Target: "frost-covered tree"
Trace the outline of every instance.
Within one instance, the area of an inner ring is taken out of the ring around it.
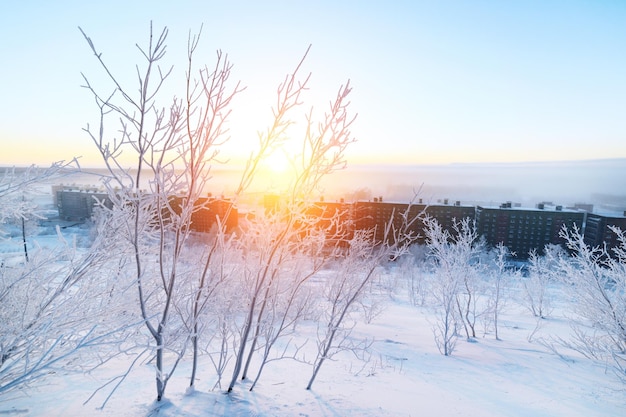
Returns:
[[[458,267],[452,254],[449,234],[435,219],[425,218],[425,233],[429,250],[429,260],[431,261],[432,271],[435,276],[432,283],[431,292],[437,319],[433,326],[433,332],[436,344],[441,354],[448,356],[453,354],[456,344],[457,331],[460,321],[456,308],[456,297],[459,290]]]
[[[57,243],[50,248],[35,246],[28,261],[19,263],[12,262],[0,265],[0,369],[0,393],[27,385],[56,369],[88,371],[104,363],[108,359],[100,357],[98,350],[105,346],[113,352],[121,352],[124,348],[124,338],[133,323],[123,323],[117,319],[123,310],[124,301],[111,295],[117,291],[108,278],[110,264],[108,255],[99,239],[88,248],[79,248],[74,240],[66,240],[57,227]]]
[[[466,266],[464,271],[460,275],[462,287],[457,297],[457,307],[462,318],[463,323],[468,340],[476,337],[476,323],[479,316],[483,314],[482,308],[479,298],[481,295],[481,282],[480,277],[482,272],[482,266],[480,262],[480,255],[485,249],[484,242],[480,239],[475,226],[475,223],[468,218],[459,221],[455,221],[453,228],[452,238],[455,248],[457,261]]]
[[[25,234],[20,238],[16,250],[3,251],[0,261],[0,394],[29,385],[56,368],[85,370],[96,366],[102,362],[97,358],[78,355],[89,347],[109,343],[113,327],[101,321],[103,309],[110,307],[107,284],[103,284],[101,275],[93,270],[102,271],[106,261],[106,253],[99,250],[103,241],[95,241],[92,245],[93,251],[78,247],[75,241],[66,239],[57,227],[57,243],[51,247],[38,245],[34,239],[27,257],[19,248],[25,241]],[[37,207],[29,197],[43,187],[74,169],[74,163],[68,164],[60,162],[44,169],[34,167],[7,170],[0,180],[0,227],[3,233],[2,244],[13,248],[11,232],[5,229],[8,219],[42,218]]]
[[[85,130],[96,146],[109,173],[105,183],[114,206],[109,210],[109,224],[119,235],[118,246],[128,248],[133,266],[139,313],[152,340],[155,358],[157,401],[162,399],[168,382],[185,352],[191,335],[195,353],[196,323],[200,300],[196,298],[190,317],[183,315],[191,312],[176,307],[180,297],[195,298],[182,292],[183,282],[192,280],[196,283],[194,293],[202,292],[206,284],[208,268],[189,268],[189,263],[204,265],[210,262],[210,252],[200,259],[189,259],[192,214],[203,208],[202,196],[220,146],[226,139],[225,125],[232,99],[240,90],[238,84],[228,86],[232,66],[225,55],[218,51],[214,67],[193,67],[199,38],[190,36],[183,99],[163,97],[165,84],[171,81],[172,67],[162,68],[166,54],[167,28],[156,35],[151,26],[147,46],[138,48],[142,62],[136,68],[137,86],[126,86],[109,68],[90,38],[83,32],[84,37],[109,81],[109,93],[99,93],[107,87],[96,88],[84,77],[86,89],[91,93],[99,110],[99,126],[95,129],[88,125]],[[132,167],[125,167],[128,160]]]
[[[583,235],[576,229],[571,230],[563,229],[560,234],[565,240],[567,247],[573,254],[569,257],[558,258],[559,274],[575,302],[574,341],[569,345],[589,357],[606,361],[612,364],[618,375],[622,380],[626,381],[626,234],[618,228],[613,227],[611,231],[617,235],[619,243],[611,257],[605,247],[590,247],[585,244]]]
[[[425,266],[426,256],[426,249],[425,245],[412,245],[409,249],[409,254],[400,259],[400,263],[398,273],[407,280],[407,287],[409,299],[413,305],[420,306],[424,306],[427,299],[429,288],[427,280],[427,275]]]
[[[291,181],[282,195],[279,209],[272,214],[249,216],[234,236],[227,237],[222,218],[217,220],[217,230],[200,252],[191,225],[193,214],[203,208],[200,197],[210,177],[209,170],[226,138],[224,125],[234,96],[241,90],[238,85],[228,88],[231,65],[223,54],[218,52],[215,68],[195,71],[193,64],[198,44],[198,37],[189,37],[185,98],[162,101],[163,86],[170,81],[171,68],[162,70],[168,29],[155,37],[151,28],[148,46],[139,49],[143,65],[137,68],[138,84],[136,88],[123,85],[111,71],[89,37],[83,34],[110,83],[110,94],[103,95],[85,77],[86,87],[94,98],[100,113],[99,127],[85,129],[98,149],[110,174],[105,181],[113,206],[108,212],[107,223],[119,238],[116,252],[133,266],[132,279],[136,288],[139,315],[145,324],[155,359],[157,400],[162,400],[168,381],[191,345],[193,361],[190,385],[194,386],[199,353],[208,351],[218,374],[218,387],[227,364],[232,364],[233,374],[227,391],[232,390],[239,377],[245,379],[256,354],[262,351],[255,384],[279,337],[291,330],[310,302],[304,283],[328,260],[328,243],[337,241],[327,233],[320,233],[315,216],[308,215],[312,197],[316,193],[323,177],[345,166],[344,150],[353,141],[349,128],[355,118],[348,113],[349,82],[340,87],[327,112],[317,120],[312,109],[306,114],[301,135],[294,135],[295,113],[302,105],[310,74],[301,77],[303,58],[279,86],[272,119],[267,130],[259,133],[258,146],[251,153],[233,197],[233,204],[256,179],[259,168],[268,155],[278,151],[295,136],[297,153],[292,156]],[[126,161],[132,161],[133,167],[125,168]]]
[[[496,247],[494,251],[493,269],[492,269],[489,277],[492,284],[490,287],[491,291],[491,296],[489,299],[489,309],[493,322],[495,336],[496,340],[499,340],[499,317],[505,302],[504,292],[506,283],[511,274],[507,269],[507,258],[509,257],[510,253],[507,247],[501,242]]]
[[[73,160],[68,163],[63,161],[53,163],[50,167],[42,168],[33,165],[23,168],[5,168],[0,175],[0,225],[4,225],[10,218],[20,218],[28,216],[42,217],[37,212],[37,205],[33,202],[31,197],[36,194],[41,194],[41,187],[47,187],[51,181],[56,180],[77,170],[78,166],[76,160]]]
[[[79,167],[75,159],[68,163],[61,161],[53,163],[50,167],[42,168],[33,165],[23,168],[5,168],[0,175],[0,242],[20,244],[25,258],[28,262],[28,247],[27,236],[31,234],[28,230],[40,220],[44,218],[41,213],[41,208],[34,202],[34,197],[43,193],[42,188],[49,186],[50,182],[76,171]],[[19,243],[15,237],[20,236]]]
[[[475,325],[479,312],[478,295],[478,255],[482,252],[483,246],[470,219],[464,219],[455,223],[453,232],[446,231],[433,217],[424,220],[429,257],[435,277],[431,289],[435,307],[438,317],[433,329],[436,343],[441,353],[447,356],[451,355],[455,347],[456,338],[458,329],[462,326],[465,330],[467,338],[475,337]]]
[[[555,281],[555,271],[558,261],[563,255],[563,250],[561,246],[549,244],[545,246],[543,256],[534,251],[530,251],[528,263],[528,277],[521,277],[527,309],[528,308],[535,317],[541,318],[545,318],[550,314],[551,310],[549,290],[550,284]]]
[[[320,302],[321,317],[317,319],[318,325],[316,357],[313,362],[313,372],[305,389],[310,390],[323,364],[338,353],[344,351],[351,351],[355,354],[367,347],[367,341],[351,339],[351,334],[356,322],[355,314],[363,304],[364,299],[368,294],[368,289],[380,273],[385,263],[396,260],[408,253],[408,249],[417,237],[413,231],[413,224],[421,218],[423,214],[414,212],[410,203],[404,212],[393,212],[385,224],[382,241],[375,241],[375,229],[367,230],[357,230],[345,249],[333,264],[332,273],[327,276],[322,290],[323,296]]]
[[[300,75],[305,55],[292,73],[287,75],[277,90],[277,105],[272,109],[273,119],[267,130],[258,134],[261,149],[279,150],[290,141],[300,151],[290,157],[291,167],[288,181],[275,206],[270,208],[265,215],[248,219],[245,232],[240,240],[243,255],[245,288],[243,303],[247,307],[239,336],[232,377],[227,391],[232,391],[238,379],[246,379],[256,351],[262,350],[261,359],[254,385],[270,357],[270,350],[287,329],[292,328],[307,308],[302,304],[311,300],[301,292],[306,290],[306,281],[330,259],[337,241],[341,240],[344,226],[338,222],[340,213],[335,213],[328,219],[335,227],[319,229],[319,216],[311,215],[312,198],[319,190],[321,179],[345,167],[344,151],[353,140],[350,129],[355,117],[348,112],[350,88],[349,82],[341,86],[324,115],[317,122],[312,108],[308,113],[301,132],[294,132],[294,112],[300,108],[311,74]]]

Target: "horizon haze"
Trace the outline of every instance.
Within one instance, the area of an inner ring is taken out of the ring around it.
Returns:
[[[594,211],[621,215],[626,209],[626,190],[622,187],[626,176],[626,158],[601,160],[537,162],[518,163],[399,165],[349,164],[345,170],[335,172],[323,180],[317,195],[312,195],[312,200],[322,197],[327,201],[337,201],[343,198],[349,201],[382,197],[385,202],[408,202],[414,197],[421,198],[424,203],[435,204],[448,200],[450,205],[458,201],[463,205],[481,205],[496,206],[508,201],[530,208],[541,202],[551,202],[556,205],[571,206],[578,203],[594,205]],[[235,167],[217,165],[212,168],[212,177],[205,190],[215,195],[231,196],[240,178],[240,170]],[[266,173],[254,182],[248,194],[259,194],[283,191],[285,173]],[[58,182],[82,185],[97,186],[103,169],[84,167],[83,172],[72,175]]]

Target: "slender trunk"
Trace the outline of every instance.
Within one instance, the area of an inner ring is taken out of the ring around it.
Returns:
[[[348,313],[348,311],[357,298],[362,292],[364,287],[371,279],[375,270],[375,267],[371,267],[364,278],[360,283],[342,308],[339,316],[335,322],[331,317],[329,325],[331,329],[329,337],[322,354],[319,358],[319,361],[314,368],[313,374],[307,385],[306,389],[310,390],[318,372],[327,357],[339,327]]]
[[[452,354],[450,343],[452,335],[451,334],[451,325],[450,314],[451,312],[449,307],[446,307],[445,313],[444,326],[443,342],[444,348],[444,356],[448,356]]]
[[[464,283],[467,294],[467,300],[465,312],[465,319],[471,331],[471,337],[476,338],[475,329],[475,313],[474,315],[474,320],[470,320],[470,315],[473,297],[472,299],[472,291],[469,286],[467,276],[464,280]]]
[[[261,307],[257,316],[257,320],[255,328],[255,332],[252,340],[251,345],[241,379],[244,380],[247,378],[247,374],[256,346],[259,336],[261,328],[261,320],[263,316],[267,303],[270,287],[269,285],[266,289],[263,301]]]
[[[199,286],[194,299],[193,312],[192,320],[193,320],[192,350],[192,373],[190,379],[190,387],[193,387],[195,383],[195,377],[197,372],[198,352],[198,321],[200,314],[201,306],[200,308],[200,303],[208,272],[212,257],[217,247],[218,235],[215,239],[214,243],[210,250],[206,260],[200,281]]]
[[[306,390],[310,390],[322,365],[325,361],[327,357],[335,337],[338,327],[342,321],[348,309],[350,302],[344,309],[336,323],[336,325],[331,322],[330,326],[331,328],[330,334],[327,342],[324,347],[323,351],[319,358],[319,360],[315,366],[313,373],[306,387]]]
[[[499,304],[500,298],[500,285],[499,278],[496,284],[496,290],[494,308],[494,317],[495,339],[497,340],[501,340],[499,339],[498,326]]]
[[[336,328],[332,330],[330,337],[329,342],[325,345],[323,353],[320,357],[318,362],[315,366],[311,377],[306,387],[306,390],[310,390],[312,387],[313,382],[314,382],[319,371],[327,356],[329,351],[336,332]]]
[[[26,235],[25,219],[22,215],[21,220],[21,226],[22,236],[23,246],[25,257],[25,261],[29,263],[29,259],[27,246]],[[24,194],[22,194],[22,202],[26,201],[25,200]]]
[[[471,293],[469,293],[468,296],[465,313],[465,319],[471,331],[471,337],[474,338],[476,337],[475,330],[475,324],[473,320],[470,320],[470,315],[472,299]]]
[[[255,328],[255,333],[252,339],[251,344],[243,371],[242,373],[241,380],[246,380],[248,371],[256,346],[258,338],[260,331],[260,324],[257,320],[256,330]],[[260,314],[258,318],[260,320]]]
[[[497,311],[494,315],[494,319],[495,333],[495,338],[496,340],[500,340],[498,330],[498,316]]]
[[[228,351],[227,342],[227,330],[226,325],[224,322],[221,329],[222,337],[220,352],[218,363],[216,368],[217,376],[217,380],[214,388],[221,388],[221,382],[223,373],[226,365],[228,361],[227,355]]]
[[[266,349],[265,353],[264,354],[263,359],[260,365],[256,376],[249,390],[251,392],[252,392],[256,385],[258,381],[259,380],[265,365],[266,365],[268,356],[269,356],[269,349]]]
[[[192,361],[192,371],[190,379],[190,387],[194,387],[196,373],[197,369],[198,353],[198,325],[196,320],[193,327],[192,346],[192,351],[193,349],[192,356],[193,354]],[[198,319],[194,317],[194,320]]]
[[[467,340],[470,340],[470,335],[467,323],[465,319],[459,299],[458,294],[456,297],[456,304],[460,318],[460,320],[463,324],[464,329],[466,334]]]
[[[157,344],[156,361],[156,381],[157,397],[157,401],[161,401],[163,397],[165,389],[165,384],[166,382],[163,377],[163,355],[162,334],[155,335],[155,340]]]
[[[240,373],[248,337],[253,324],[254,314],[258,297],[263,285],[267,278],[271,281],[267,284],[266,295],[272,285],[273,280],[276,276],[277,271],[273,270],[271,277],[268,278],[268,274],[271,265],[285,237],[291,228],[293,220],[290,217],[284,229],[279,235],[274,243],[262,272],[258,278],[253,298],[250,307],[239,348],[231,381],[229,385],[228,392],[232,391]],[[265,298],[267,299],[267,294]]]
[[[143,272],[139,246],[139,236],[140,207],[140,203],[138,199],[135,203],[133,244],[137,279],[137,286],[141,315],[150,333],[153,337],[157,345],[157,350],[156,357],[157,363],[156,378],[157,400],[158,402],[162,399],[164,387],[160,378],[162,367],[162,340],[161,335],[148,320],[148,317],[146,309],[146,303],[143,292],[142,279]],[[139,172],[136,177],[139,178]]]
[[[246,346],[246,342],[248,338],[252,325],[254,314],[254,307],[256,303],[256,297],[257,296],[253,297],[246,322],[244,325],[244,329],[236,357],[235,364],[231,381],[228,388],[227,392],[231,393],[240,373]]]
[[[330,333],[327,341],[325,345],[322,353],[319,357],[319,362],[315,365],[313,373],[307,385],[306,389],[310,390],[315,379],[322,365],[327,357],[333,342],[338,329],[350,306],[355,298],[356,294],[351,298],[343,309],[337,321],[335,323],[331,318],[331,322],[329,323]],[[363,286],[362,284],[359,288],[359,291]]]
[[[29,259],[27,245],[26,237],[25,224],[25,220],[22,216],[21,220],[23,245],[25,257],[26,262],[29,262]]]

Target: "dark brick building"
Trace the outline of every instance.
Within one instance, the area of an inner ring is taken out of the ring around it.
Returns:
[[[383,202],[380,197],[372,202],[354,202],[355,229],[360,230],[374,229],[376,241],[381,242],[384,238],[385,225],[393,218],[392,225],[396,230],[402,227],[404,221],[403,216],[406,212],[406,218],[411,224],[407,231],[417,238],[417,243],[424,243],[424,226],[421,217],[414,221],[419,216],[423,214],[436,219],[441,225],[443,229],[452,233],[455,220],[459,222],[466,218],[474,219],[476,209],[472,206],[462,206],[459,201],[452,205],[445,204],[426,205],[422,203],[412,204]]]
[[[107,193],[90,187],[54,186],[53,191],[54,202],[57,207],[60,218],[64,220],[83,221],[91,218],[98,204],[102,204],[108,208],[112,208],[112,203]],[[238,226],[238,211],[229,199],[207,197],[198,199],[191,217],[191,230],[199,232],[209,232],[217,223],[217,219],[224,222],[227,231],[231,231]],[[180,205],[177,201],[178,197],[173,197],[170,202],[174,211]]]
[[[320,201],[315,203],[308,207],[305,212],[306,220],[316,228],[325,231],[326,235],[334,240],[347,241],[353,237],[354,231],[354,216],[353,212],[354,208],[352,204],[346,203],[342,200],[338,202],[330,202]]]
[[[586,219],[584,235],[584,241],[586,245],[593,247],[605,245],[611,256],[613,251],[611,249],[619,245],[616,233],[611,230],[611,226],[615,226],[624,231],[626,231],[626,211],[623,216],[611,215],[606,215],[591,213],[588,214]]]
[[[190,229],[197,232],[201,232],[205,233],[210,232],[212,228],[218,224],[218,219],[224,225],[227,232],[230,232],[238,226],[238,210],[229,199],[208,197],[200,198],[196,201],[191,217]],[[171,203],[173,209],[176,210],[175,198]]]
[[[454,226],[455,222],[459,222],[467,218],[471,220],[475,220],[476,210],[474,206],[464,206],[458,201],[453,205],[448,205],[446,200],[444,204],[430,205],[425,207],[425,213],[430,217],[434,218],[441,225],[443,230],[453,234],[454,232]],[[421,228],[420,233],[421,238],[417,240],[420,243],[425,243],[424,234]]]
[[[571,230],[575,226],[584,234],[586,243],[594,247],[605,242],[610,249],[617,244],[616,234],[610,230],[609,226],[614,225],[626,231],[626,216],[605,216],[586,212],[592,207],[567,208],[549,203],[539,203],[536,208],[514,207],[510,202],[497,207],[472,206],[462,205],[457,201],[450,205],[445,199],[443,203],[427,205],[420,201],[416,204],[385,202],[381,197],[368,201],[358,201],[353,203],[337,202],[333,203],[321,201],[313,204],[306,211],[310,223],[326,231],[329,236],[339,236],[337,227],[341,229],[343,238],[348,241],[356,230],[373,230],[375,241],[380,242],[384,240],[385,226],[390,221],[396,230],[404,225],[402,215],[408,211],[408,220],[418,217],[408,229],[419,244],[425,243],[424,225],[420,216],[426,215],[437,220],[444,230],[454,234],[454,223],[467,218],[476,221],[477,234],[484,237],[488,246],[495,246],[501,242],[521,260],[526,260],[533,249],[541,254],[546,244],[564,245],[564,241],[559,235],[564,226]],[[264,201],[267,211],[271,212],[280,199],[276,196],[267,196]],[[334,218],[337,213],[339,218]]]
[[[501,242],[520,259],[526,259],[532,249],[541,254],[546,244],[563,244],[563,240],[559,235],[563,226],[571,228],[575,225],[582,231],[585,216],[584,212],[564,209],[560,206],[550,207],[541,204],[535,209],[531,209],[512,207],[509,202],[498,207],[476,207],[476,224],[478,234],[484,236],[488,245],[495,246]]]

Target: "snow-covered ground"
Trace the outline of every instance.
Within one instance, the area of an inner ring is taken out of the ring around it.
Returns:
[[[537,320],[522,306],[511,304],[501,322],[500,341],[495,340],[492,335],[480,336],[473,342],[459,341],[453,356],[442,356],[436,348],[431,330],[432,315],[426,308],[412,306],[401,293],[390,299],[384,311],[369,324],[361,323],[353,336],[376,338],[368,361],[364,362],[348,354],[324,365],[312,390],[304,389],[311,370],[310,366],[290,360],[271,362],[254,392],[249,392],[245,383],[238,385],[231,394],[211,389],[215,381],[209,363],[204,363],[195,392],[186,392],[189,363],[183,364],[168,388],[167,398],[160,403],[154,402],[154,369],[148,364],[136,367],[103,409],[98,409],[110,391],[106,389],[93,393],[111,377],[122,373],[129,364],[118,359],[89,374],[66,374],[59,372],[48,375],[41,386],[0,399],[0,415],[67,416],[243,416],[502,416],[536,417],[541,416],[621,416],[626,406],[626,388],[606,367],[564,349],[559,356],[538,341],[554,336],[565,336],[570,330],[565,315],[565,304],[556,303],[552,318],[542,320],[537,331]]]

